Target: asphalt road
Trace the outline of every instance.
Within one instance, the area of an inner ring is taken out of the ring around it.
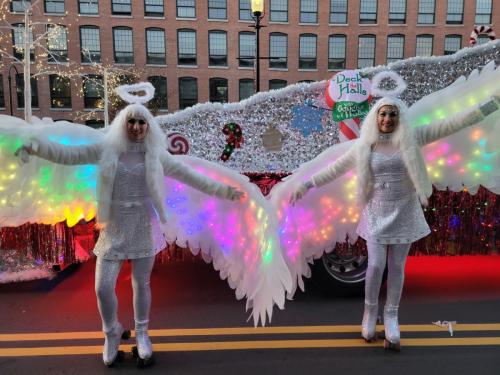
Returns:
[[[156,264],[152,277],[153,303],[151,314],[151,328],[157,363],[144,371],[149,373],[202,374],[409,374],[500,374],[500,256],[477,257],[411,257],[408,262],[405,290],[400,310],[403,349],[400,353],[386,352],[380,342],[368,345],[359,338],[359,326],[362,314],[363,297],[357,296],[347,298],[328,295],[309,282],[304,293],[298,293],[293,301],[288,301],[284,312],[275,309],[271,326],[256,329],[248,322],[244,302],[235,300],[233,292],[209,265],[199,262]],[[93,287],[94,262],[89,262],[66,271],[53,280],[0,285],[0,374],[70,374],[131,373],[137,371],[133,358],[127,354],[124,362],[112,369],[105,368],[101,361],[100,353],[103,342]],[[133,319],[130,280],[130,266],[126,264],[120,275],[117,288],[120,303],[119,316],[124,326],[131,326]],[[433,321],[455,321],[452,337],[447,326],[439,327]],[[128,353],[133,339],[121,346]]]

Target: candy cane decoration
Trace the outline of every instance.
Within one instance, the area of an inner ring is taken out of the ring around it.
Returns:
[[[222,153],[221,158],[224,162],[228,160],[233,152],[234,148],[240,148],[243,142],[242,129],[238,124],[234,123],[229,123],[224,126],[222,132],[228,136],[226,140],[227,143]]]
[[[479,35],[483,35],[485,34],[489,37],[490,41],[494,40],[496,39],[496,35],[493,29],[489,26],[486,26],[483,25],[479,26],[475,26],[475,27],[471,34],[469,41],[469,46],[473,46],[477,43],[477,39]]]
[[[168,134],[167,138],[168,142],[168,150],[170,154],[177,155],[184,155],[188,153],[189,151],[189,143],[187,139],[181,134],[177,132],[172,133]]]

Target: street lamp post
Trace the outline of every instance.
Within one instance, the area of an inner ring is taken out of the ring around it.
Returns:
[[[261,19],[263,18],[264,12],[264,0],[251,0],[252,17],[255,23],[252,27],[255,29],[256,35],[256,55],[255,59],[256,81],[256,92],[260,91],[260,48],[259,32],[260,28],[265,27],[260,24]]]
[[[11,64],[8,71],[8,77],[9,95],[10,113],[11,116],[13,116],[13,105],[12,94],[11,75],[11,70],[14,69],[16,73],[16,78],[19,73],[17,67],[13,64]]]

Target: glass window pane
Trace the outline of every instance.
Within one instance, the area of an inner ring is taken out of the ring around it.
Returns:
[[[251,0],[239,0],[239,19],[242,20],[252,20],[251,13]]]
[[[476,7],[475,24],[480,25],[487,25],[491,24],[492,6],[492,1],[490,0],[476,0]]]
[[[462,24],[463,22],[463,14],[464,0],[448,0],[447,15],[446,23],[451,24]]]
[[[17,104],[17,108],[24,108],[24,74],[20,73],[21,74],[16,74],[16,88]],[[31,105],[34,109],[39,107],[38,103],[37,84],[37,80],[35,77],[31,77],[30,81],[31,85]]]
[[[461,49],[461,43],[462,37],[459,35],[449,35],[445,37],[444,54],[445,55],[450,55],[456,52],[460,49]]]
[[[221,78],[211,78],[209,81],[209,86],[210,102],[228,103],[228,83],[227,79]]]
[[[345,69],[346,65],[346,37],[343,35],[331,35],[329,38],[329,42],[328,69],[332,69],[336,70]]]
[[[269,90],[274,90],[283,88],[287,86],[287,82],[286,80],[274,79],[273,80],[269,80]]]
[[[358,43],[358,68],[370,67],[375,65],[375,37],[370,35],[365,36],[359,36]]]
[[[81,59],[82,63],[101,62],[100,37],[100,31],[98,27],[90,26],[82,26],[80,29],[81,53]]]
[[[114,54],[115,62],[117,63],[134,64],[133,43],[133,37],[132,30],[127,28],[113,28],[114,44]]]
[[[418,35],[416,41],[416,56],[432,56],[433,44],[433,36],[431,35]]]
[[[390,0],[389,17],[389,23],[392,24],[405,24],[406,22],[406,0]]]
[[[311,34],[307,35],[301,35],[299,39],[299,69],[316,69],[317,67],[316,41],[316,36]]]
[[[149,108],[153,109],[166,110],[168,109],[168,100],[167,81],[167,77],[157,76],[151,76],[147,78],[150,83],[155,87],[155,92],[154,97],[148,104]]]
[[[377,0],[361,0],[360,7],[360,23],[363,24],[376,24],[377,22]]]
[[[193,66],[197,64],[196,36],[196,32],[193,30],[178,30],[178,65],[189,65]]]
[[[147,64],[166,64],[165,49],[165,35],[164,30],[160,29],[151,29],[146,30],[147,59]]]
[[[99,13],[98,0],[79,0],[79,13],[82,14],[92,14],[94,15]]]
[[[239,32],[239,67],[254,67],[255,54],[256,50],[255,49],[255,34],[250,32]]]
[[[402,35],[388,35],[387,56],[387,63],[389,63],[400,60],[404,59],[404,45],[405,37]]]
[[[196,6],[195,8],[196,3],[195,0],[177,0],[177,17],[180,18],[195,18],[196,16]]]
[[[227,19],[227,7],[226,0],[208,0],[208,18],[211,19]]]
[[[285,34],[272,33],[270,36],[269,49],[270,47],[269,58],[270,56],[269,65],[270,68],[278,68],[287,69],[287,35]]]
[[[300,0],[300,22],[303,23],[317,23],[317,17],[318,7],[317,0]]]
[[[330,16],[329,21],[330,23],[339,24],[347,24],[347,20],[348,2],[347,0],[331,0],[330,3]]]
[[[68,61],[67,40],[67,31],[66,27],[62,26],[48,25],[47,45],[49,54],[48,55],[48,62],[64,62]]]
[[[209,66],[227,66],[227,36],[226,32],[222,31],[210,31],[209,34]]]
[[[288,20],[288,0],[270,0],[270,21],[277,22],[287,22]]]
[[[164,15],[164,6],[163,1],[165,0],[145,0],[144,7],[145,5],[145,16],[147,16],[160,17]]]
[[[112,0],[112,12],[113,14],[122,15],[131,15],[131,0]]]
[[[61,14],[65,12],[64,1],[65,0],[45,0],[45,12],[48,13]]]
[[[239,82],[239,99],[240,101],[245,99],[253,95],[254,93],[254,81],[251,79],[240,79]]]
[[[179,108],[183,109],[193,105],[197,104],[198,98],[197,78],[187,77],[180,77],[179,80]]]
[[[49,78],[50,95],[51,103],[51,108],[71,108],[71,91],[70,80],[69,78],[56,75],[50,75]]]
[[[89,75],[84,77],[83,81],[84,103],[84,107],[90,109],[95,108],[104,109],[104,86],[103,77],[98,75]]]
[[[434,24],[435,12],[435,0],[419,0],[418,15],[417,23],[420,24]]]

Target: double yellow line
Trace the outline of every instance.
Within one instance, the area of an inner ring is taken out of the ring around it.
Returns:
[[[209,341],[158,343],[154,344],[155,352],[188,351],[231,350],[309,348],[338,348],[376,346],[381,346],[382,342],[367,344],[359,338],[347,339],[280,339],[229,341]],[[52,333],[0,334],[0,357],[37,356],[77,355],[88,354],[98,354],[102,352],[102,344],[93,346],[49,346],[27,347],[1,347],[2,343],[9,342],[14,343],[43,341],[43,345],[51,341],[74,340],[94,340],[103,338],[102,332],[61,332]],[[258,335],[327,334],[351,333],[359,334],[360,329],[359,325],[344,325],[340,326],[298,326],[245,328],[168,329],[152,330],[148,331],[151,337],[180,337],[201,336],[209,337],[243,335],[253,336]],[[500,345],[500,337],[450,337],[447,329],[433,325],[401,325],[401,332],[441,332],[447,337],[439,338],[403,338],[401,343],[402,347],[409,346],[495,346]],[[457,324],[453,326],[453,332],[493,332],[500,331],[500,323],[493,324]],[[123,351],[130,351],[133,345],[129,344],[119,346]]]

